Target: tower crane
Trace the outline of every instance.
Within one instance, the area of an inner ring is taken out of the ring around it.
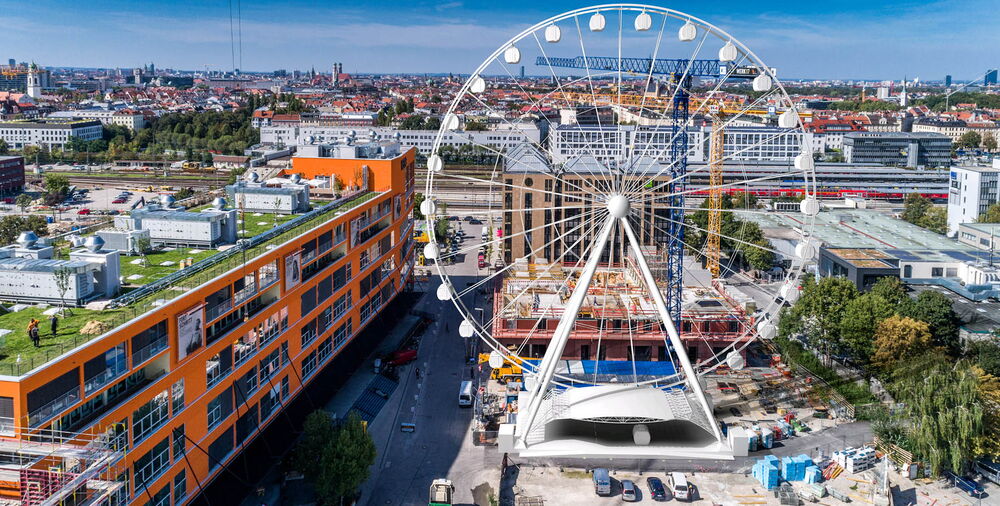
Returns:
[[[709,167],[710,171],[710,187],[708,203],[708,211],[707,244],[705,252],[708,269],[714,278],[720,277],[721,237],[721,217],[724,149],[724,126],[725,114],[721,109],[713,106],[712,127],[710,142]]]

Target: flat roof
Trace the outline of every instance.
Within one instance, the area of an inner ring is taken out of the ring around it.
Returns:
[[[991,232],[995,235],[1000,236],[1000,223],[964,223],[960,224],[960,228],[966,228],[986,233],[991,233]]]
[[[962,327],[969,331],[976,332],[989,332],[1000,327],[1000,303],[996,302],[970,300],[946,288],[935,285],[907,285],[915,292],[914,296],[924,291],[935,291],[947,297],[952,303],[953,309],[962,321]]]
[[[823,210],[815,217],[813,225],[810,229],[811,235],[829,248],[855,248],[918,250],[948,250],[971,251],[972,248],[957,241],[905,221],[872,210],[860,209]],[[734,211],[740,219],[756,222],[769,236],[768,229],[778,232],[783,232],[789,229],[801,229],[805,226],[804,215],[797,212],[748,212]]]

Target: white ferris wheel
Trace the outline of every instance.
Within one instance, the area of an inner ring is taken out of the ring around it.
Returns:
[[[516,417],[500,427],[500,445],[523,456],[595,456],[728,458],[733,452],[720,430],[703,377],[723,367],[743,368],[746,351],[755,340],[773,338],[780,300],[794,300],[803,263],[815,253],[809,239],[812,219],[818,212],[811,150],[795,105],[768,66],[744,44],[713,24],[681,12],[651,5],[609,4],[569,11],[531,26],[494,50],[459,88],[443,119],[428,160],[423,212],[431,239],[422,252],[442,279],[436,296],[453,302],[462,317],[458,331],[465,337],[477,336],[492,354],[490,364],[520,363],[526,375]],[[780,203],[798,215],[800,243],[794,252],[776,248],[746,224]],[[483,217],[483,234],[462,240],[434,235],[439,219],[471,213]],[[448,273],[452,261],[479,254],[482,277],[469,282]],[[737,280],[755,294],[780,293],[753,310],[726,289]],[[475,211],[461,212],[462,198],[477,190],[492,196]],[[781,267],[768,270],[769,285],[739,273],[769,262]],[[489,170],[474,172],[461,166],[470,156],[491,161]],[[486,291],[490,300],[475,308],[469,297]],[[475,148],[453,148],[456,140]]]

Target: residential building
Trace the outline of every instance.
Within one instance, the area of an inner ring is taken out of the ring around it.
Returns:
[[[87,141],[102,139],[103,129],[101,122],[94,120],[49,120],[44,118],[35,120],[17,120],[5,122],[0,122],[0,139],[4,140],[11,149],[21,149],[27,146],[42,146],[52,148],[64,148],[71,138],[75,137]]]
[[[849,163],[877,163],[887,165],[911,167],[947,167],[951,160],[951,139],[941,133],[889,132],[851,132],[844,135],[844,150],[845,160]]]
[[[0,196],[10,196],[18,194],[23,191],[25,184],[25,173],[24,158],[21,156],[0,156]]]
[[[346,365],[342,356],[372,346],[356,338],[407,285],[411,277],[413,253],[412,220],[415,151],[410,150],[396,156],[374,159],[320,159],[304,161],[289,172],[348,179],[365,172],[364,187],[236,246],[161,280],[141,286],[109,302],[104,310],[76,309],[77,319],[63,319],[59,337],[43,336],[44,352],[25,345],[24,357],[0,357],[0,405],[4,422],[0,434],[18,468],[0,483],[3,495],[57,503],[71,496],[74,503],[175,505],[197,503],[199,493],[231,467],[237,458],[325,370]],[[19,327],[5,339],[26,343],[26,332]],[[11,328],[11,316],[0,314],[0,328]]]
[[[1000,202],[1000,160],[996,160],[993,167],[980,167],[960,166],[952,167],[950,171],[950,181],[948,197],[948,234],[954,237],[962,223],[974,223],[992,205]]]
[[[387,127],[376,127],[365,130],[361,130],[340,126],[310,125],[294,126],[273,124],[260,128],[261,143],[276,145],[300,145],[319,144],[340,141],[347,137],[360,134],[370,137],[373,132],[381,138],[398,139],[402,147],[415,147],[421,155],[429,155],[439,130],[404,130]],[[485,131],[468,131],[458,130],[445,133],[442,137],[441,146],[450,146],[457,149],[464,145],[482,145],[497,149],[505,149],[515,144],[528,141],[537,144],[541,142],[541,132],[535,123],[519,123],[513,128],[501,128]]]

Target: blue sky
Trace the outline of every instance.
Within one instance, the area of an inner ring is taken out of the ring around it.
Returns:
[[[905,75],[930,80],[951,74],[957,79],[973,78],[986,68],[1000,66],[1000,14],[996,0],[951,0],[938,2],[833,0],[703,1],[656,3],[698,16],[725,29],[744,42],[785,77],[900,79]],[[553,14],[591,4],[582,2],[523,0],[476,2],[470,0],[329,2],[242,0],[243,69],[253,70],[328,68],[333,61],[342,61],[346,72],[469,72],[496,47],[518,31]],[[153,60],[159,67],[231,69],[229,0],[97,0],[90,2],[54,0],[0,0],[0,62],[10,58],[53,66],[134,67]]]

